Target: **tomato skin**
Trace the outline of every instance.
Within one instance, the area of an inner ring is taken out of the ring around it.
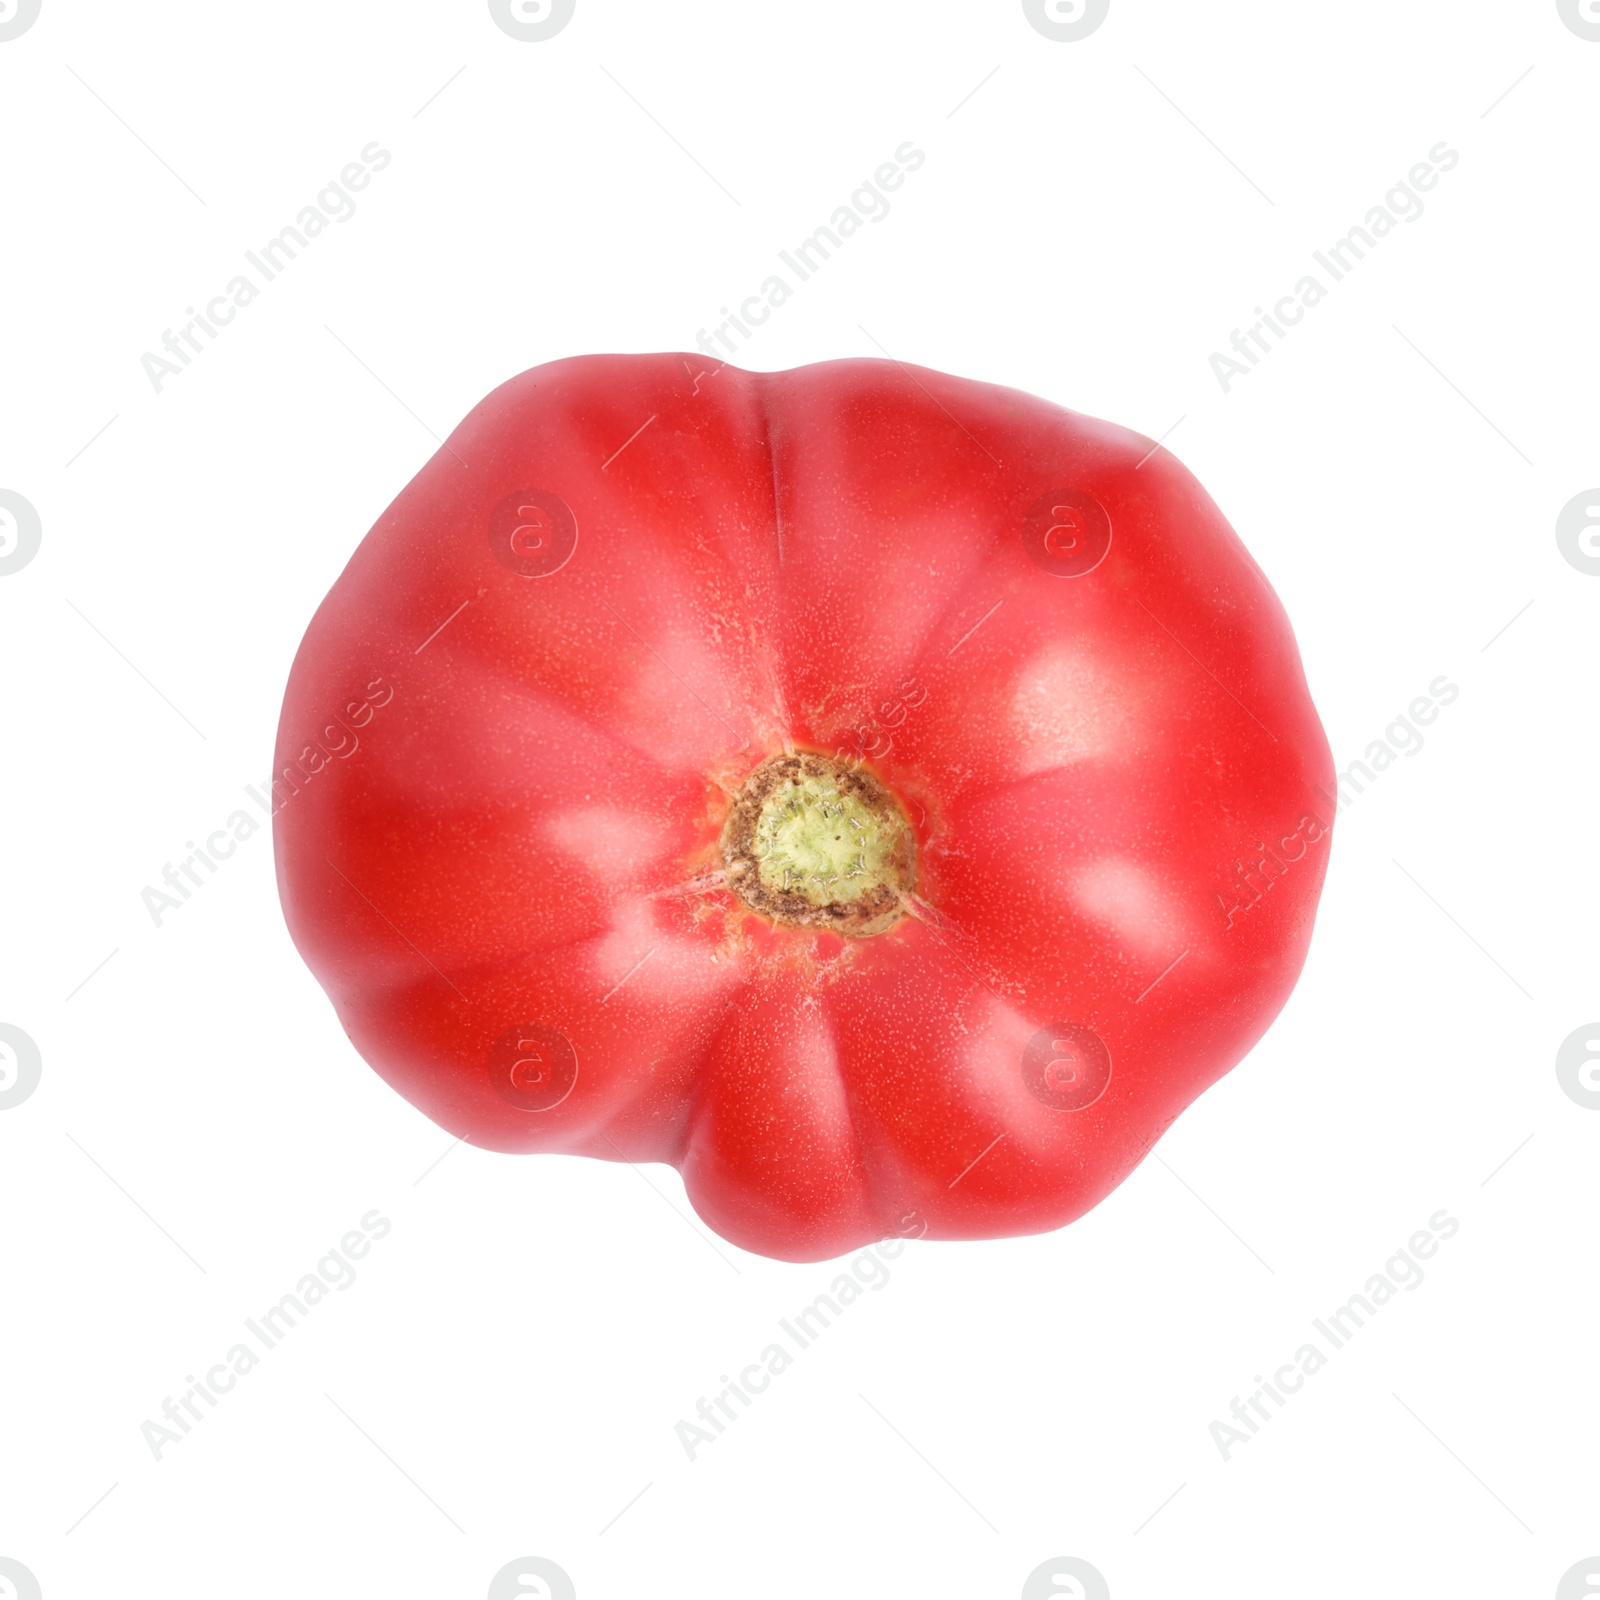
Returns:
[[[360,1052],[391,1085],[450,1132],[484,1148],[674,1163],[700,1216],[734,1243],[784,1260],[821,1260],[895,1232],[968,1239],[1044,1231],[1074,1220],[1118,1184],[1183,1108],[1249,1051],[1284,1003],[1303,965],[1331,842],[1333,768],[1286,617],[1266,580],[1197,481],[1148,439],[1016,392],[885,361],[851,359],[768,375],[665,354],[567,359],[521,374],[485,399],[383,514],[315,615],[289,676],[275,765],[277,874],[290,931]],[[865,939],[761,922],[713,879],[727,796],[760,761],[791,746],[860,761],[898,797],[918,836],[915,913]]]

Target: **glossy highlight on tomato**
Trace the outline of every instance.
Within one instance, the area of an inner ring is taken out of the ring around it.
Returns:
[[[1249,1051],[1284,1003],[1304,962],[1329,853],[1332,765],[1286,616],[1265,578],[1195,478],[1147,438],[1013,391],[882,360],[844,360],[764,375],[677,354],[566,359],[521,374],[484,399],[378,520],[317,612],[294,662],[280,724],[274,781],[279,884],[290,931],[358,1049],[385,1080],[443,1127],[480,1148],[674,1164],[700,1217],[739,1246],[793,1262],[827,1258],[893,1233],[963,1240],[1037,1232],[1071,1222],[1117,1186],[1183,1108]],[[379,679],[393,692],[380,721],[357,722],[362,687]]]

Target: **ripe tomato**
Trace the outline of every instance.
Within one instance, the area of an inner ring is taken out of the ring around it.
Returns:
[[[761,375],[666,355],[569,359],[526,372],[486,398],[380,518],[316,614],[291,671],[276,755],[278,872],[289,928],[359,1050],[387,1081],[442,1126],[479,1147],[675,1164],[701,1217],[736,1244],[786,1260],[820,1260],[895,1231],[964,1239],[1053,1229],[1083,1213],[1123,1179],[1177,1114],[1249,1049],[1283,1004],[1302,966],[1329,851],[1331,760],[1281,604],[1210,498],[1173,458],[1138,435],[1005,389],[870,359]]]

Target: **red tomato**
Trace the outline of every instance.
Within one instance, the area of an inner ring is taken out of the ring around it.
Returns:
[[[378,521],[316,614],[293,666],[278,737],[276,842],[281,894],[292,935],[361,1053],[392,1086],[449,1131],[480,1147],[675,1164],[705,1222],[743,1247],[795,1262],[830,1257],[893,1232],[968,1239],[1058,1228],[1106,1196],[1185,1106],[1243,1056],[1281,1008],[1302,966],[1329,851],[1331,761],[1285,614],[1266,580],[1197,481],[1149,439],[1015,392],[883,361],[851,359],[766,375],[661,355],[570,359],[525,372],[481,403]]]

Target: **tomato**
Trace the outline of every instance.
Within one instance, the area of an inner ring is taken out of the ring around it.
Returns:
[[[562,360],[515,377],[480,404],[379,519],[316,614],[291,671],[275,761],[277,871],[290,930],[357,1048],[388,1083],[449,1132],[485,1149],[675,1164],[702,1219],[741,1247],[794,1262],[830,1257],[894,1232],[971,1239],[1049,1230],[1080,1216],[1126,1176],[1180,1111],[1246,1053],[1285,1002],[1305,957],[1330,845],[1332,765],[1285,614],[1263,575],[1196,480],[1148,439],[1016,392],[878,360],[846,360],[765,375],[659,354]]]

